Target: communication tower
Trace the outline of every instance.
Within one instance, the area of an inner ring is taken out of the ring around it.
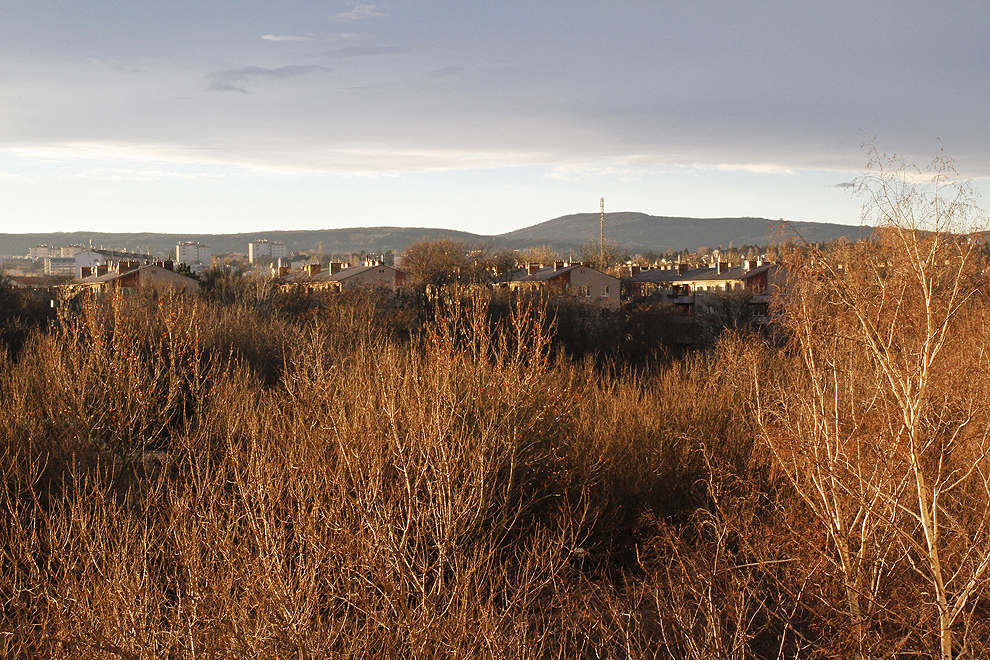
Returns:
[[[604,198],[600,198],[601,211],[600,220],[601,226],[600,257],[599,267],[603,270],[606,268],[604,256],[604,227],[605,211]]]

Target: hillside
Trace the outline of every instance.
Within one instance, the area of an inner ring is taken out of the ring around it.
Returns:
[[[786,222],[786,229],[781,231],[782,222],[759,218],[720,218],[708,219],[653,216],[635,212],[616,212],[605,215],[605,238],[615,241],[625,250],[632,253],[642,253],[650,250],[658,252],[668,249],[695,249],[700,246],[715,248],[721,245],[725,247],[731,242],[735,245],[766,245],[782,237],[793,238],[800,237],[809,242],[826,242],[840,237],[857,238],[861,232],[861,227],[844,225],[808,222]],[[499,239],[516,247],[550,244],[559,250],[577,248],[582,244],[600,237],[600,215],[594,212],[563,216],[529,227],[500,235]]]
[[[573,251],[588,240],[598,240],[600,229],[599,214],[584,213],[563,216],[525,228],[493,236],[447,229],[382,227],[312,230],[289,230],[226,234],[126,233],[81,232],[0,234],[0,255],[25,255],[33,245],[46,244],[58,246],[78,244],[163,255],[172,253],[178,241],[196,241],[210,245],[214,254],[247,251],[247,242],[262,238],[284,242],[290,252],[315,249],[322,242],[324,253],[372,252],[399,251],[420,238],[460,240],[470,244],[487,243],[495,247],[522,248],[549,244],[559,251]],[[606,213],[606,238],[616,242],[627,252],[636,253],[674,249],[736,245],[765,245],[773,241],[771,235],[778,237],[780,222],[757,218],[723,218],[707,219],[653,216],[635,212]],[[853,238],[860,236],[861,227],[811,222],[790,222],[784,235],[794,237],[797,231],[806,242],[828,241],[843,236]]]

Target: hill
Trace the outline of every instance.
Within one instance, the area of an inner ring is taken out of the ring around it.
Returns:
[[[809,242],[826,242],[842,237],[853,239],[860,237],[862,227],[809,222],[787,222],[781,231],[782,222],[759,218],[722,218],[706,219],[679,217],[662,217],[633,212],[616,212],[605,215],[605,235],[630,253],[661,252],[667,249],[695,249],[700,246],[713,248],[730,245],[766,245],[779,239],[800,237]],[[600,237],[600,215],[596,213],[583,213],[563,216],[529,227],[500,235],[499,239],[516,248],[551,243],[557,250],[572,249]]]
[[[282,230],[228,234],[124,233],[79,232],[0,234],[0,255],[26,255],[31,246],[47,244],[58,246],[77,244],[161,255],[173,253],[177,241],[195,241],[210,245],[214,254],[247,251],[248,242],[262,238],[285,243],[289,252],[316,249],[322,241],[324,253],[335,253],[400,251],[419,238],[460,240],[470,244],[487,243],[495,247],[524,248],[539,245],[551,245],[560,252],[574,251],[584,243],[598,239],[600,230],[599,213],[584,213],[563,216],[532,226],[498,235],[483,235],[449,229],[381,227],[311,230]],[[766,245],[779,239],[781,223],[761,218],[723,218],[707,219],[653,216],[635,212],[606,213],[606,238],[618,243],[623,250],[632,254],[664,250],[735,245]],[[810,242],[829,241],[841,237],[858,238],[862,227],[812,222],[789,222],[784,236],[793,237],[797,235]]]

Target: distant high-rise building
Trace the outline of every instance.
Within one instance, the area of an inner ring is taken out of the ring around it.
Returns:
[[[50,256],[44,258],[44,271],[46,275],[62,275],[73,276],[75,273],[75,261],[74,257],[66,257]]]
[[[263,239],[249,243],[248,248],[249,263],[256,263],[259,258],[264,257],[269,257],[273,262],[279,259],[287,257],[287,250],[284,243],[275,241],[270,241]]]
[[[29,258],[32,260],[42,259],[53,256],[60,256],[58,253],[58,249],[48,245],[39,245],[29,248]]]
[[[198,264],[209,264],[211,257],[211,249],[209,245],[193,242],[181,242],[176,245],[176,262],[189,265]]]
[[[73,257],[86,249],[82,246],[78,245],[71,245],[69,246],[60,247],[58,256],[65,258],[66,257]]]

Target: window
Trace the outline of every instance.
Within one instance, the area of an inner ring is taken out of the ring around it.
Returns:
[[[610,297],[610,286],[606,285],[602,285],[602,290],[601,297]]]
[[[582,285],[579,289],[579,296],[586,297],[591,297],[591,285]]]

